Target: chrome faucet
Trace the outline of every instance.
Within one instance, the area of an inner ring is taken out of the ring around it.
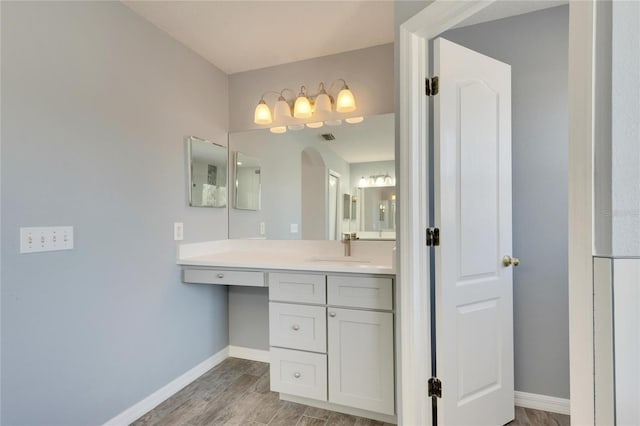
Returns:
[[[344,233],[343,232],[341,241],[344,245],[344,256],[346,257],[351,256],[351,241],[356,240],[358,239],[357,235],[354,231],[354,233]]]

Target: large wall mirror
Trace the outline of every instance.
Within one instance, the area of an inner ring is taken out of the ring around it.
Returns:
[[[193,136],[189,136],[186,141],[187,145],[188,175],[188,197],[189,205],[195,207],[213,207],[222,208],[227,206],[227,148],[223,146]]]
[[[342,123],[338,126],[327,126],[317,129],[307,128],[282,134],[274,134],[265,129],[231,133],[229,137],[229,150],[238,154],[234,159],[238,179],[240,169],[237,163],[247,164],[247,185],[243,186],[237,180],[235,208],[229,211],[229,238],[308,239],[339,239],[344,232],[354,232],[362,239],[395,239],[395,209],[396,204],[394,152],[395,148],[394,113],[365,117],[362,122],[355,124]]]

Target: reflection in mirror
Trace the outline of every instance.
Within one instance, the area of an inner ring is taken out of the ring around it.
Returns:
[[[358,189],[359,213],[358,211],[357,232],[358,236],[363,239],[395,239],[396,191],[395,185],[385,187],[366,187]]]
[[[188,191],[189,205],[195,207],[226,207],[227,203],[227,148],[223,146],[192,136],[187,137],[188,178]]]
[[[265,129],[232,133],[228,136],[230,149],[260,160],[260,211],[250,211],[232,209],[229,214],[229,238],[308,239],[339,239],[343,232],[356,232],[361,239],[395,239],[395,200],[390,193],[370,194],[362,188],[369,187],[381,190],[393,190],[395,183],[395,154],[394,113],[367,117],[360,124],[346,124],[274,134]],[[377,218],[365,206],[369,201],[378,203]]]
[[[260,204],[261,172],[260,162],[257,158],[251,157],[241,152],[236,152],[234,161],[235,167],[235,208],[243,210],[251,210],[255,211],[260,210]]]

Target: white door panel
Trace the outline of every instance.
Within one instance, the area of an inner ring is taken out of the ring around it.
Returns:
[[[514,418],[512,269],[501,264],[502,256],[511,254],[511,93],[510,66],[440,38],[435,41],[434,69],[439,78],[439,93],[434,99],[434,155],[435,223],[440,229],[440,246],[436,248],[436,354],[437,376],[442,382],[442,397],[439,401],[438,420],[441,425],[495,425],[507,423]]]

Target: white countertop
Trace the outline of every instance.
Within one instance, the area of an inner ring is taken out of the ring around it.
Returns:
[[[201,243],[179,245],[177,261],[178,265],[189,266],[258,269],[295,270],[325,272],[388,274],[395,274],[392,258],[395,241],[351,241],[351,257],[344,257],[344,245],[339,241],[305,240],[221,240]]]

